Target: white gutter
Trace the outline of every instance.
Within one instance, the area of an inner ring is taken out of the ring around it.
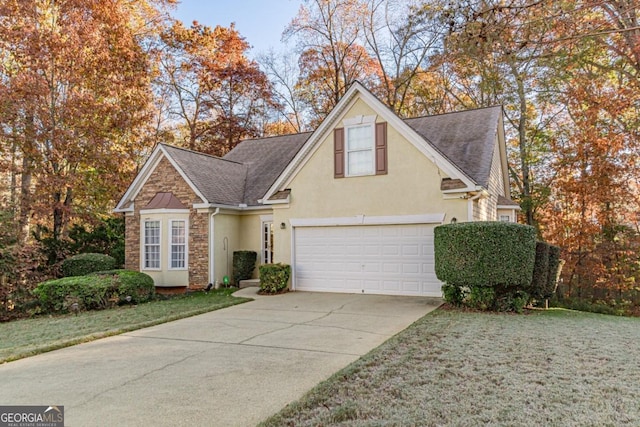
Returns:
[[[209,257],[210,255],[209,264],[209,284],[215,284],[215,254],[214,245],[215,241],[214,236],[214,217],[219,214],[220,210],[219,207],[210,215],[210,219],[209,228],[210,226],[209,235],[210,239],[209,240]]]

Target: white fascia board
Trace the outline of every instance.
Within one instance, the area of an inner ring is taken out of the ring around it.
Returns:
[[[290,202],[290,196],[286,196],[288,197],[286,199],[272,200],[268,200],[264,199],[258,201],[261,202],[265,205],[285,204],[291,203]]]
[[[136,176],[131,184],[114,209],[115,212],[126,212],[128,208],[121,207],[129,201],[133,201],[146,182],[151,173],[160,161],[162,152],[159,144],[154,150],[146,161],[139,173]]]
[[[113,213],[131,213],[135,212],[133,203],[131,203],[131,205],[127,208],[117,208],[117,207],[112,210]]]
[[[521,211],[521,207],[518,205],[497,205],[496,209],[507,210]]]
[[[214,209],[218,208],[223,209],[238,211],[244,211],[265,210],[270,208],[267,206],[248,206],[230,205],[210,203],[201,203],[197,204],[193,204],[193,208],[200,211],[201,210]]]
[[[289,220],[291,227],[309,227],[365,225],[386,225],[409,224],[442,224],[445,217],[445,213],[435,213],[433,214],[411,215],[383,216],[372,216],[360,215],[349,217],[315,218],[294,218]]]

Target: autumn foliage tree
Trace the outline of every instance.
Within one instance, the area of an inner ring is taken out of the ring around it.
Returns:
[[[140,43],[138,6],[123,0],[41,0],[29,2],[9,0],[0,5],[0,135],[1,150],[12,158],[12,173],[20,177],[19,191],[15,191],[21,240],[28,238],[27,225],[36,223],[49,229],[54,240],[62,238],[71,219],[103,215],[119,192],[128,184],[136,165],[139,148],[144,141],[140,133],[147,121],[147,105],[149,101],[149,81],[147,56]]]
[[[161,70],[157,83],[170,94],[169,115],[173,118],[174,130],[178,132],[183,129],[182,138],[186,147],[216,155],[224,155],[242,140],[261,135],[268,110],[275,107],[270,82],[255,62],[246,57],[249,45],[232,24],[229,28],[218,26],[212,28],[195,22],[187,29],[181,22],[177,21],[162,34]]]

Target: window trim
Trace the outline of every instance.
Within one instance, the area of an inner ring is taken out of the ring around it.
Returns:
[[[143,219],[142,236],[142,251],[141,266],[141,270],[150,271],[161,271],[162,269],[162,221],[159,219]],[[152,245],[146,243],[147,237],[147,229],[146,224],[153,222],[158,223],[158,243]],[[147,246],[158,246],[158,256],[157,260],[158,264],[158,267],[147,267]]]
[[[168,256],[168,266],[167,270],[172,271],[183,271],[188,270],[189,263],[188,260],[188,252],[189,254],[188,245],[189,241],[188,230],[189,228],[188,219],[173,218],[168,221],[169,225],[168,230],[169,230],[167,238]],[[173,238],[173,224],[176,222],[184,222],[184,243],[180,245],[184,246],[184,266],[180,267],[173,267],[173,245],[174,247]]]

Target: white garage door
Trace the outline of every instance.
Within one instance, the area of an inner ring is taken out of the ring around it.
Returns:
[[[294,232],[294,290],[359,293],[434,296],[441,297],[441,282],[436,278],[434,270],[433,225],[413,224],[409,225],[376,225],[308,227],[295,227]]]

